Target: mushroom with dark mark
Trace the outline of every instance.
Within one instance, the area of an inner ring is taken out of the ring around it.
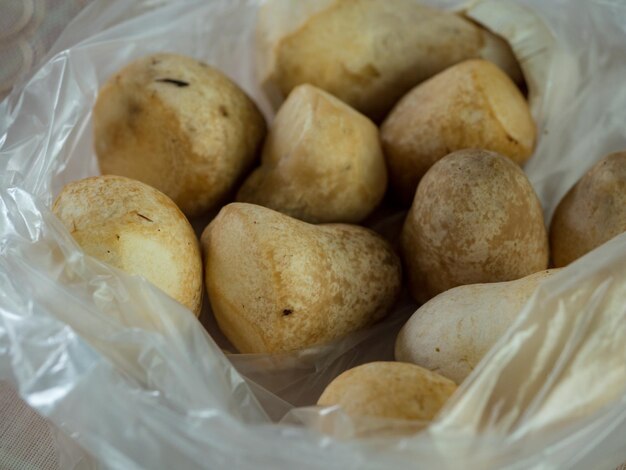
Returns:
[[[153,222],[153,220],[140,213],[136,212],[136,215],[150,222]]]
[[[189,86],[189,83],[184,81],[170,78],[162,78],[154,80],[157,82],[166,83],[167,83],[175,85],[178,87],[185,87]]]

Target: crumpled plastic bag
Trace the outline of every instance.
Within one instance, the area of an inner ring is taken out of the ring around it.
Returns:
[[[612,468],[626,459],[626,234],[614,239],[544,282],[521,312],[519,318],[452,398],[433,425],[417,435],[401,435],[407,424],[350,419],[337,409],[312,407],[325,385],[343,370],[363,362],[392,358],[394,336],[416,306],[406,299],[386,321],[334,343],[283,356],[230,354],[207,309],[200,319],[212,337],[187,310],[141,278],[129,276],[84,255],[48,207],[65,182],[98,173],[92,142],[90,115],[99,85],[131,59],[153,52],[166,51],[190,55],[215,65],[237,81],[271,119],[272,110],[255,77],[254,28],[261,0],[190,0],[183,2],[159,0],[95,0],[65,31],[40,69],[0,105],[0,379],[9,379],[28,403],[57,426],[64,468],[110,468],[363,469],[386,468]],[[508,38],[527,73],[532,109],[541,131],[538,148],[525,169],[543,203],[547,222],[561,197],[593,163],[609,152],[626,148],[626,89],[621,85],[626,74],[626,4],[619,0],[489,0],[471,5],[466,14]],[[459,7],[461,2],[445,1],[446,7]],[[194,223],[200,229],[208,220]]]

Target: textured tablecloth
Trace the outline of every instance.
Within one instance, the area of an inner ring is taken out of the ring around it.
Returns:
[[[50,428],[45,419],[41,417],[28,406],[8,383],[0,381],[0,470],[58,470],[59,466],[55,443]]]
[[[9,93],[14,83],[21,81],[43,57],[68,22],[87,4],[90,0],[0,0],[0,100]]]
[[[42,59],[66,25],[90,0],[0,0],[0,101],[10,92],[14,84],[22,81]],[[27,405],[7,382],[0,381],[0,470],[60,470],[55,440],[48,423]]]

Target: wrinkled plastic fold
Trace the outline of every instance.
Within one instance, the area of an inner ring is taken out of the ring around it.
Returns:
[[[99,173],[92,143],[91,112],[99,88],[109,76],[135,58],[161,50],[189,55],[218,67],[237,82],[257,103],[270,121],[274,113],[256,75],[255,27],[263,1],[243,0],[136,1],[95,0],[70,24],[38,71],[0,104],[0,378],[12,382],[26,402],[54,424],[64,468],[85,468],[97,461],[100,468],[247,469],[504,468],[610,468],[626,461],[626,234],[618,237],[544,281],[520,313],[518,319],[459,389],[433,424],[349,418],[337,407],[313,407],[324,387],[343,370],[368,361],[392,359],[395,335],[417,306],[405,297],[385,321],[334,343],[280,355],[237,355],[216,328],[207,304],[199,322],[189,311],[141,278],[130,276],[84,255],[48,207],[64,183]],[[444,2],[509,40],[524,70],[540,135],[536,152],[525,168],[543,204],[547,222],[560,199],[582,174],[608,152],[626,149],[626,60],[626,5],[620,0],[488,0],[465,7],[459,2]],[[287,25],[289,18],[277,17],[276,21]],[[193,222],[200,230],[207,220]]]

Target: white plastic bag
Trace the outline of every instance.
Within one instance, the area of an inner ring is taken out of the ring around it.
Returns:
[[[430,430],[413,436],[353,437],[360,429],[339,411],[293,407],[313,404],[327,382],[348,367],[371,360],[391,358],[394,334],[415,307],[409,302],[378,326],[332,344],[289,355],[226,355],[185,309],[140,278],[131,277],[84,256],[48,208],[55,194],[69,181],[98,173],[91,139],[90,114],[99,86],[113,73],[134,58],[160,50],[190,55],[217,66],[241,85],[270,117],[272,112],[254,76],[254,27],[260,1],[228,0],[150,1],[96,0],[70,25],[39,72],[0,105],[0,379],[11,379],[27,402],[88,451],[103,468],[363,469],[386,468],[610,468],[626,460],[626,340],[626,234],[615,239],[546,281],[526,306],[519,319],[460,389]],[[528,7],[548,25],[547,40],[533,42],[533,35],[546,34],[522,22],[486,18],[495,7],[492,1],[469,11],[512,40],[523,61],[543,55],[544,80],[532,106],[542,131],[538,148],[526,169],[544,205],[548,220],[562,195],[592,164],[608,152],[626,148],[626,89],[621,85],[626,73],[626,4],[621,0],[501,0]],[[67,469],[81,457],[62,439]],[[203,323],[225,347],[205,311]]]

